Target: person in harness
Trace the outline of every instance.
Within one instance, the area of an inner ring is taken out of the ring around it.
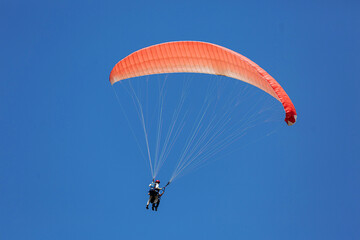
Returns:
[[[156,212],[159,205],[161,196],[163,195],[165,191],[165,187],[161,188],[159,187],[160,181],[156,179],[155,183],[153,178],[153,182],[149,185],[150,189],[148,193],[149,197],[149,199],[146,206],[146,209],[148,209],[149,204],[152,203],[152,208],[153,212],[155,210]],[[159,192],[162,191],[161,193]]]

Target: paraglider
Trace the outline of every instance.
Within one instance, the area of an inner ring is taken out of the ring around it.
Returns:
[[[243,81],[254,86],[270,95],[281,103],[285,114],[285,121],[289,127],[297,122],[297,114],[294,105],[285,91],[276,80],[263,69],[251,60],[236,52],[221,46],[211,43],[195,41],[178,41],[159,44],[144,48],[134,52],[124,58],[115,65],[110,74],[109,80],[112,85],[120,81],[132,78],[156,74],[175,73],[199,73],[223,76]],[[236,134],[243,133],[240,131],[229,130],[230,134],[217,144],[214,143],[215,139],[223,137],[226,132],[224,129],[230,121],[223,117],[217,122],[213,119],[205,124],[203,120],[207,112],[207,107],[200,115],[199,122],[196,123],[186,142],[183,153],[181,153],[175,170],[169,181],[164,188],[159,188],[160,180],[154,181],[159,169],[163,164],[170,151],[169,147],[173,146],[173,142],[169,143],[171,139],[177,139],[183,126],[176,128],[177,120],[180,114],[180,110],[174,112],[175,119],[169,124],[169,128],[167,136],[163,142],[163,149],[159,150],[160,140],[161,134],[157,134],[157,139],[155,155],[155,164],[152,163],[153,160],[150,148],[151,143],[148,136],[148,130],[141,102],[137,96],[131,84],[130,85],[131,89],[130,93],[142,126],[143,133],[144,133],[148,159],[153,181],[149,186],[149,198],[146,206],[146,210],[151,202],[153,210],[157,211],[161,197],[165,193],[165,188],[174,179],[186,168],[195,162],[199,165],[206,159],[214,155],[214,150],[213,146],[221,148],[228,143],[226,142],[236,140]],[[159,112],[160,120],[163,113],[161,108]],[[183,107],[183,99],[181,99],[179,105]],[[162,125],[160,123],[157,131],[160,131]],[[204,133],[200,134],[200,129],[204,129]]]

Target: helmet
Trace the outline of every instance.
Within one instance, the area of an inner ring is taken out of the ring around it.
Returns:
[[[159,183],[160,183],[160,180],[157,180],[154,182]]]

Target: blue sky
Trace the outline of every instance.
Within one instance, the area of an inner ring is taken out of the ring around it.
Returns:
[[[358,109],[360,85],[357,72],[359,68],[359,1],[306,1],[293,3],[289,1],[195,1],[0,1],[1,52],[0,65],[0,239],[18,239],[142,239],[152,237],[163,239],[356,239],[360,239],[360,199],[359,126],[360,114]],[[169,188],[157,213],[145,210],[147,185],[152,178],[120,110],[108,78],[111,69],[118,61],[135,50],[154,44],[176,40],[194,40],[212,42],[234,50],[252,59],[266,70],[283,86],[294,102],[299,117],[296,126],[288,127],[284,124],[273,134],[245,147],[222,160],[216,161],[182,178]]]

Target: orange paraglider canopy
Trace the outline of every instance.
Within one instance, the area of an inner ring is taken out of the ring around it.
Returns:
[[[111,84],[124,79],[154,74],[188,72],[221,75],[237,79],[248,83],[255,86],[271,95],[282,103],[286,114],[285,121],[289,126],[293,125],[296,121],[297,116],[295,108],[289,97],[279,83],[264,70],[251,60],[238,53],[224,47],[210,43],[193,41],[180,41],[176,42],[169,42],[151,46],[134,52],[117,63],[110,73],[110,80]]]

